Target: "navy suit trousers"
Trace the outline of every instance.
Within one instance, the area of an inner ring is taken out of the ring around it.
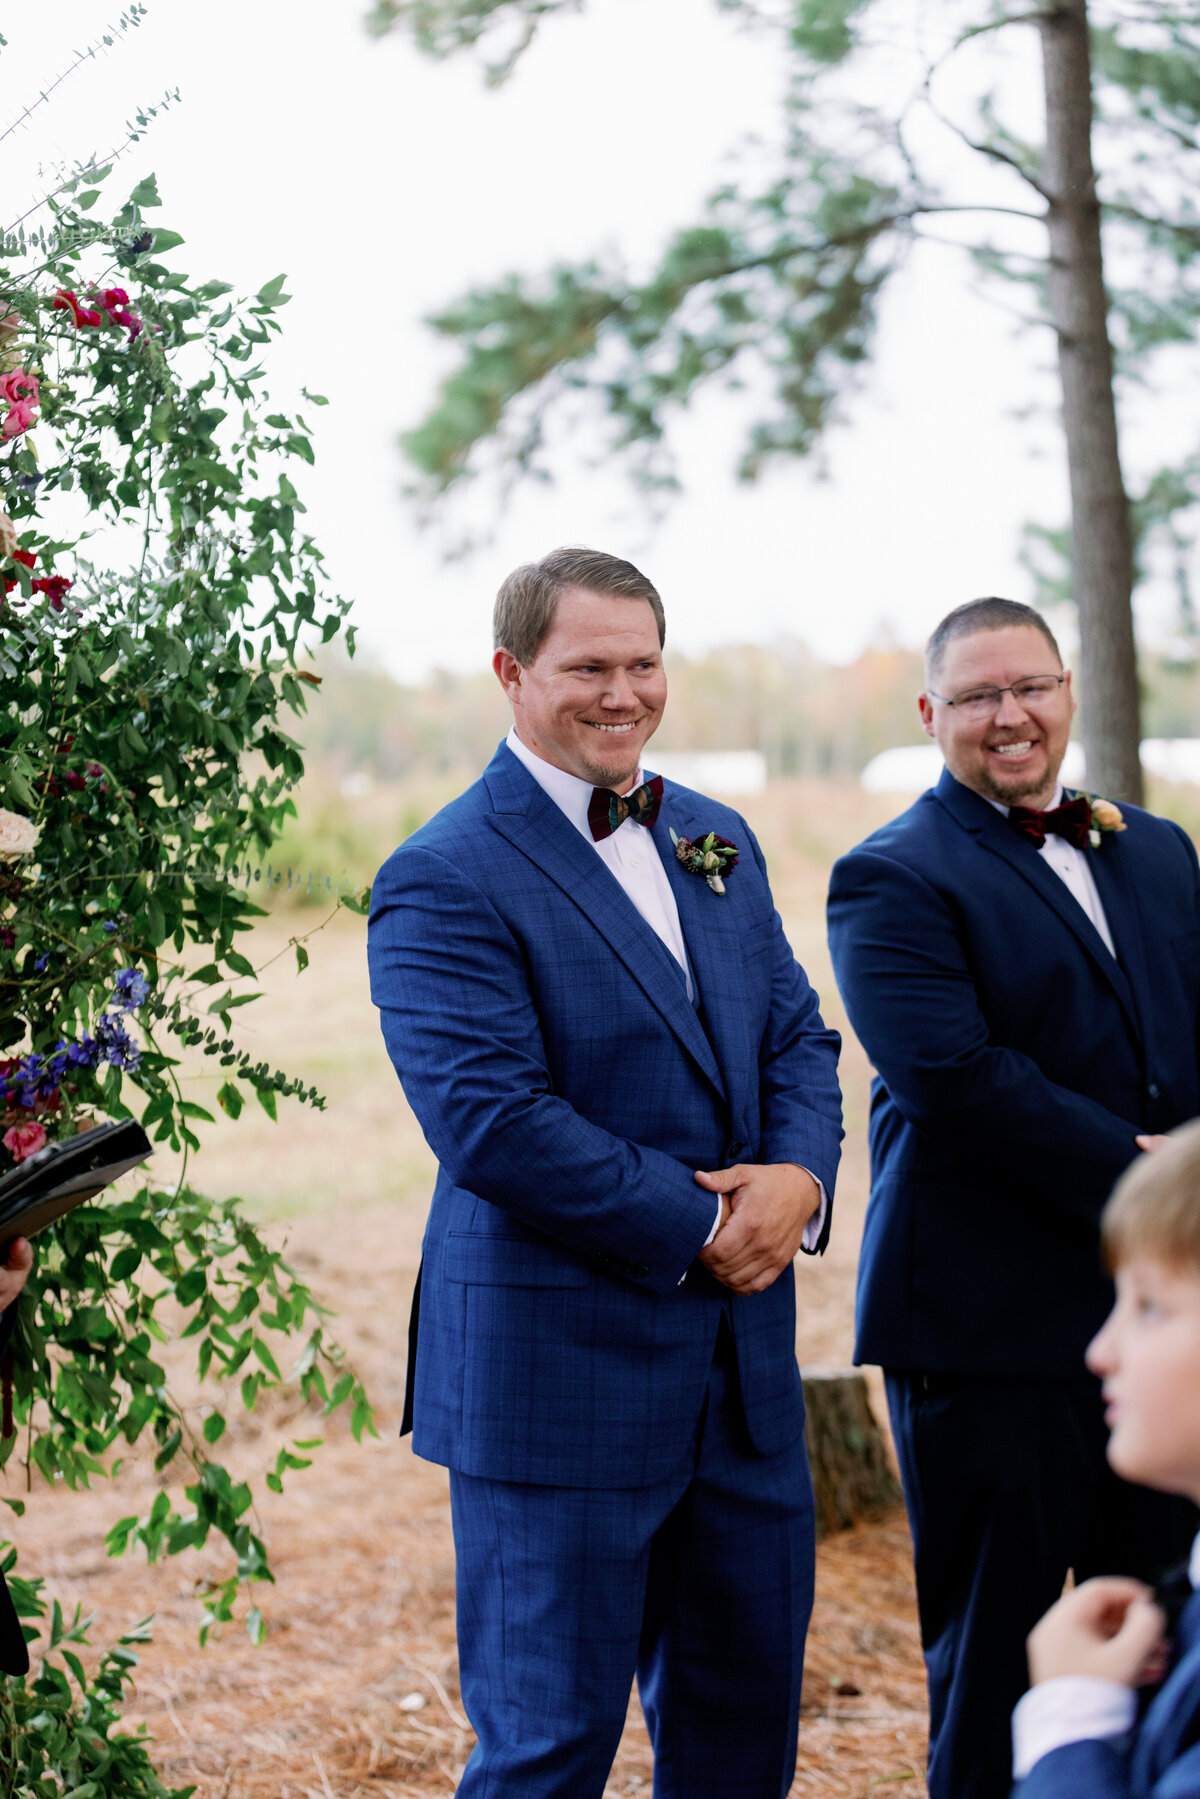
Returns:
[[[740,1400],[732,1336],[722,1315],[709,1379],[687,1459],[672,1478],[634,1489],[559,1488],[507,1482],[450,1472],[458,1571],[458,1632],[463,1705],[479,1737],[458,1791],[463,1799],[600,1799],[619,1743],[635,1673],[655,1754],[655,1799],[784,1799],[794,1779],[804,1644],[813,1595],[814,1545],[812,1490],[803,1436],[777,1455],[761,1456],[750,1443]]]
[[[1025,1381],[887,1372],[887,1397],[912,1531],[930,1708],[929,1799],[1004,1799],[1011,1789],[1010,1712],[1028,1685],[1025,1639],[1034,1625],[1061,1593],[1069,1569],[1078,1582],[1099,1574],[1122,1574],[1152,1580],[1187,1555],[1199,1521],[1191,1504],[1119,1480],[1108,1467],[1100,1384],[1087,1375],[1071,1380]]]

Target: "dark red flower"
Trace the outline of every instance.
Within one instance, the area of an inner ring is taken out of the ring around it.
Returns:
[[[19,563],[28,568],[33,568],[36,564],[37,558],[35,553],[19,548],[12,552],[12,560]]]
[[[15,947],[15,933],[11,926],[5,925],[0,927],[0,948],[10,950]]]
[[[52,304],[52,309],[58,311],[71,311],[76,327],[91,326],[98,326],[103,322],[101,311],[81,307],[73,291],[60,287]]]
[[[68,771],[64,777],[66,785],[71,791],[83,791],[86,787],[86,781],[84,776],[74,771]]]
[[[103,773],[102,765],[96,762],[90,762],[86,764],[86,774],[93,779],[100,777]]]
[[[60,613],[63,609],[63,597],[73,584],[72,579],[59,575],[37,577],[32,583],[33,591],[42,593],[46,595],[53,610]]]

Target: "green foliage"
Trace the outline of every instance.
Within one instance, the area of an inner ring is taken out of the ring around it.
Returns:
[[[212,1114],[183,1095],[178,1073],[185,1050],[216,1058],[224,1076],[217,1101],[235,1119],[251,1093],[273,1119],[281,1098],[321,1107],[321,1095],[239,1047],[233,1017],[258,997],[246,938],[263,909],[249,897],[247,868],[265,858],[289,816],[304,765],[293,722],[320,681],[304,666],[313,645],[351,639],[344,602],[330,594],[288,464],[313,460],[304,415],[271,409],[258,359],[288,298],[280,275],[243,301],[223,282],[193,283],[162,258],[184,240],[144,216],[161,202],[151,175],[105,225],[93,217],[104,170],[51,202],[53,228],[7,241],[0,267],[0,377],[37,384],[35,418],[17,418],[0,448],[0,803],[38,833],[36,850],[22,861],[0,849],[0,1098],[0,1125],[61,1135],[94,1116],[138,1116],[154,1141],[187,1158]],[[146,1518],[122,1518],[107,1537],[111,1554],[137,1545],[152,1559],[223,1539],[229,1569],[206,1596],[203,1633],[233,1618],[249,1583],[272,1579],[251,1490],[215,1458],[231,1404],[253,1409],[260,1394],[289,1381],[319,1414],[347,1406],[354,1435],[374,1429],[365,1392],[326,1333],[324,1308],[233,1202],[209,1201],[182,1179],[173,1191],[151,1188],[72,1212],[45,1236],[20,1308],[14,1368],[16,1434],[0,1441],[0,1465],[18,1457],[69,1487],[85,1486],[139,1445],[167,1481]],[[22,1793],[162,1794],[141,1744],[108,1734],[134,1656],[122,1645],[84,1683],[55,1607],[40,1675],[7,1688],[8,1759]],[[194,1415],[172,1393],[158,1348],[174,1338],[194,1345],[196,1373],[217,1395]],[[281,1450],[261,1476],[271,1491],[308,1462],[312,1439]],[[257,1641],[265,1621],[250,1605],[245,1626]],[[2,1169],[22,1147],[12,1138],[0,1153]]]
[[[79,1606],[68,1624],[57,1601],[53,1602],[46,1631],[46,1654],[28,1677],[6,1679],[0,1686],[0,1794],[28,1799],[137,1799],[190,1799],[196,1787],[166,1789],[155,1774],[144,1734],[131,1735],[116,1728],[122,1704],[132,1686],[139,1658],[133,1646],[149,1640],[151,1620],[143,1620],[104,1654],[89,1677],[77,1649],[87,1644],[90,1619],[83,1619]],[[22,1619],[46,1617],[41,1581],[9,1577],[15,1604]]]
[[[538,467],[548,403],[584,385],[594,391],[615,426],[614,448],[641,450],[637,470],[646,484],[669,484],[670,471],[654,454],[672,414],[686,405],[697,388],[715,376],[748,379],[751,364],[773,391],[775,406],[752,430],[741,464],[742,477],[753,478],[771,456],[809,450],[850,371],[868,355],[878,292],[900,253],[900,241],[884,247],[901,202],[897,190],[874,182],[847,161],[811,148],[801,167],[756,194],[731,187],[714,197],[704,223],[676,235],[650,279],[637,284],[596,264],[557,268],[535,283],[511,276],[496,288],[476,291],[429,322],[440,334],[461,341],[465,357],[444,383],[437,408],[403,443],[435,494],[472,472],[472,453],[491,436],[518,471]]]
[[[486,64],[486,77],[491,86],[505,80],[533,39],[544,17],[555,12],[578,9],[582,0],[376,0],[367,18],[368,29],[378,36],[401,26],[411,30],[421,50],[442,58],[459,49],[499,40],[504,46],[499,61]]]

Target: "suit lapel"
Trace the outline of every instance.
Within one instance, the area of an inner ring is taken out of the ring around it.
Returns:
[[[1127,976],[1135,1009],[1137,993],[1147,993],[1149,989],[1143,934],[1131,883],[1127,851],[1120,834],[1102,834],[1099,847],[1089,852],[1089,863],[1121,965]]]
[[[1110,984],[1140,1040],[1142,1028],[1130,981],[1144,971],[1144,961],[1138,966],[1141,954],[1140,937],[1132,963],[1127,959],[1128,972],[1110,953],[1099,933],[1066,886],[1034,848],[1010,827],[1005,817],[980,796],[956,781],[946,770],[935,789],[936,797],[983,848],[1004,860],[1056,914],[1074,935]],[[1123,881],[1116,899],[1116,919],[1108,910],[1109,882],[1102,886],[1097,875],[1097,883],[1114,938],[1124,958],[1129,941],[1138,934],[1129,916],[1132,910]],[[1097,874],[1098,855],[1091,865]]]
[[[483,777],[495,804],[490,823],[554,883],[599,932],[723,1098],[726,1092],[714,1050],[689,1000],[677,964],[592,847],[504,746]]]
[[[703,878],[680,865],[669,831],[694,839],[706,836],[714,826],[694,809],[694,802],[667,784],[653,835],[673,891],[696,985],[703,1005],[708,1034],[731,1093],[736,1071],[756,1064],[756,1055],[747,1060],[745,996],[742,985],[743,968],[735,889],[740,873],[734,870],[724,895],[715,895]],[[748,855],[745,845],[738,845],[740,855]]]
[[[1136,1736],[1132,1771],[1137,1791],[1149,1793],[1164,1773],[1195,1738],[1194,1728],[1200,1707],[1200,1647],[1194,1646],[1185,1650],[1150,1705]],[[1189,1602],[1188,1612],[1193,1610],[1194,1602]]]

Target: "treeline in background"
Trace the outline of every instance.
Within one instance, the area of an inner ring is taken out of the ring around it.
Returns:
[[[310,771],[297,798],[298,815],[278,848],[283,868],[370,881],[383,857],[482,770],[510,725],[508,705],[490,669],[466,675],[437,670],[422,684],[403,684],[370,659],[323,651],[313,666],[323,679],[297,729]],[[783,639],[771,646],[732,645],[695,659],[668,652],[670,701],[653,746],[662,751],[757,750],[765,757],[770,780],[855,784],[865,764],[884,749],[924,742],[914,698],[924,685],[920,652],[887,644],[871,648],[847,665],[827,664],[798,639]],[[1142,656],[1145,736],[1174,738],[1200,736],[1200,659]],[[1151,801],[1192,827],[1200,828],[1200,791],[1176,789],[1166,798],[1160,785]],[[302,884],[292,895],[318,897]]]

